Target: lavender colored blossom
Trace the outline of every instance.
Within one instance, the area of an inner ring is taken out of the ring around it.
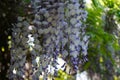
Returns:
[[[79,69],[79,64],[81,59],[78,57],[82,55],[85,56],[87,55],[87,51],[89,39],[89,36],[86,35],[85,29],[86,27],[84,23],[85,22],[87,17],[87,13],[84,9],[84,4],[83,0],[79,1],[80,0],[31,0],[31,5],[33,9],[33,13],[34,19],[28,19],[30,18],[25,19],[22,17],[18,17],[18,23],[14,25],[13,31],[12,34],[12,38],[11,57],[11,65],[10,69],[11,69],[14,75],[9,79],[12,79],[16,77],[26,78],[25,73],[28,70],[23,70],[18,67],[25,67],[26,62],[32,65],[29,65],[31,73],[32,78],[38,79],[38,76],[35,75],[40,75],[39,73],[45,72],[44,73],[45,79],[49,73],[49,70],[47,70],[48,67],[53,66],[54,68],[58,67],[59,63],[57,64],[58,59],[62,58],[66,60],[67,63],[67,57],[69,56],[71,60],[73,69],[76,71],[80,70]],[[84,61],[87,61],[87,58],[85,57]],[[55,69],[54,73],[55,72],[59,69]],[[59,58],[60,54],[62,56]]]
[[[80,4],[79,1],[80,0],[70,0],[70,2],[69,0],[67,4],[66,4],[68,12],[65,13],[69,15],[66,15],[67,20],[69,24],[68,25],[69,29],[68,34],[69,32],[68,36],[69,35],[70,44],[69,48],[70,50],[70,54],[72,58],[71,59],[72,62],[75,70],[76,70],[80,69],[78,67],[79,62],[78,64],[79,60],[78,57],[81,55],[85,55],[83,56],[87,55],[88,40],[88,36],[86,35],[85,34],[85,27],[83,27],[84,25],[84,23],[81,23],[86,21],[87,13],[81,6],[85,5],[84,4]]]

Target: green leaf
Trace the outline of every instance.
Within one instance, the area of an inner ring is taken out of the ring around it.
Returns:
[[[25,3],[30,3],[31,0],[24,0]]]
[[[86,70],[92,65],[90,64],[92,63],[88,62],[84,65],[84,69]]]

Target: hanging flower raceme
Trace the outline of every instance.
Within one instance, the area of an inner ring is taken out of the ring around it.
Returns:
[[[88,41],[89,35],[88,37],[85,33],[85,26],[84,21],[85,23],[87,15],[86,10],[85,12],[83,5],[84,7],[84,3],[80,4],[82,3],[79,3],[84,1],[74,0],[69,0],[66,5],[66,11],[67,9],[66,14],[67,15],[65,15],[69,24],[68,23],[68,27],[69,41],[70,41],[69,44],[69,52],[71,57],[72,63],[74,67],[75,71],[76,70],[80,69],[78,67],[79,63],[81,63],[80,58],[79,56],[81,55],[86,56],[87,54]]]
[[[28,26],[30,26],[29,22],[26,20],[24,20],[24,17],[18,17],[18,23],[12,26],[14,26],[12,29],[13,33],[12,31],[12,42],[11,46],[12,44],[11,49],[11,62],[9,78],[12,79],[17,79],[15,80],[19,79],[23,78],[23,77],[25,74],[24,65],[26,62],[26,56],[27,58],[26,54],[28,54],[28,51],[30,47],[29,48],[29,43],[26,42],[30,42],[31,43],[30,46],[32,47],[34,46],[33,41],[34,40],[29,40],[28,35],[28,34],[31,32],[27,30],[28,28]]]
[[[38,30],[38,33],[42,41],[41,46],[42,44],[42,53],[49,56],[52,56],[51,60],[52,59],[53,59],[52,62],[51,64],[50,63],[50,60],[47,65],[49,65],[49,64],[52,65],[50,64],[55,65],[53,66],[56,67],[55,63],[56,64],[57,64],[56,60],[58,56],[61,52],[61,48],[63,37],[64,33],[63,35],[63,30],[66,24],[64,20],[64,2],[60,0],[58,1],[54,0],[46,1],[42,0],[40,1],[35,1],[31,2],[33,3],[33,6],[36,12],[35,13],[35,20],[34,18],[33,23]],[[47,66],[44,68],[46,71]],[[65,43],[65,40],[63,44],[65,45],[66,41]],[[40,3],[39,4],[39,5],[36,4]]]
[[[35,19],[31,20],[24,19],[21,17],[18,18],[18,22],[13,29],[13,35],[12,33],[13,39],[12,38],[13,41],[11,51],[11,69],[14,75],[10,78],[21,76],[20,77],[25,79],[26,78],[34,80],[38,80],[40,75],[44,73],[44,78],[45,80],[50,71],[49,67],[53,67],[52,71],[55,73],[56,76],[56,72],[61,68],[65,68],[63,67],[58,67],[58,65],[61,65],[58,61],[60,54],[62,59],[66,60],[67,61],[65,62],[70,62],[69,58],[67,59],[65,58],[70,57],[74,71],[80,70],[79,69],[79,67],[78,67],[81,62],[80,57],[78,57],[82,55],[85,56],[87,55],[88,39],[89,38],[85,33],[85,27],[84,23],[86,19],[87,15],[86,11],[84,9],[84,3],[79,3],[84,1],[74,0],[31,0],[31,4],[33,9],[33,14],[34,18]],[[28,77],[25,73],[27,72],[30,75],[32,75]],[[32,71],[28,71],[28,66],[26,67],[27,64],[29,64],[29,70],[31,70]],[[84,60],[87,60],[86,56]],[[61,66],[65,66],[66,63],[63,65]]]

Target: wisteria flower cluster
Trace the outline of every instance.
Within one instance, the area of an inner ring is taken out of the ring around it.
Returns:
[[[70,49],[69,54],[71,55],[71,59],[74,66],[74,69],[77,70],[78,70],[78,66],[81,61],[80,61],[78,56],[81,55],[85,55],[83,56],[87,55],[87,51],[88,41],[89,35],[88,37],[85,33],[85,26],[84,22],[86,21],[87,13],[84,9],[84,1],[74,0],[69,0],[67,4],[66,5],[67,9],[66,16],[65,14],[68,23],[68,27],[70,30],[68,32],[69,36],[68,34],[69,38],[69,51]],[[79,3],[81,2],[82,4]]]
[[[84,56],[84,60],[82,61],[87,61],[86,54],[87,56],[87,50],[88,46],[89,38],[90,37],[85,34],[85,29],[86,27],[84,22],[85,22],[87,17],[87,13],[84,9],[84,1],[82,0],[31,0],[31,5],[33,9],[34,19],[30,19],[22,17],[18,17],[18,23],[14,25],[14,26],[12,34],[12,38],[11,57],[11,65],[10,70],[14,73],[11,73],[10,78],[14,78],[18,79],[19,77],[22,78],[28,78],[33,80],[37,80],[39,79],[39,75],[43,73],[44,71],[44,79],[48,75],[49,69],[47,68],[51,66],[54,67],[54,70],[55,74],[58,69],[57,65],[60,65],[57,61],[59,56],[61,55],[61,58],[67,61],[72,62],[73,69],[77,72],[80,68],[78,67],[81,62],[80,55]],[[70,59],[65,59],[69,56],[71,61],[68,60]],[[27,66],[24,65],[28,64],[27,65]],[[29,68],[28,66],[29,63]],[[30,70],[32,71],[27,71]],[[32,76],[27,76],[30,75]]]

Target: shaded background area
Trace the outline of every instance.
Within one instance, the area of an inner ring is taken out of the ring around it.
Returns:
[[[14,23],[16,22],[16,18],[18,14],[17,15],[18,11],[19,8],[17,7],[21,4],[19,4],[20,0],[1,0],[0,3],[0,79],[4,80],[8,80],[7,76],[8,78],[7,74],[10,63],[10,53],[8,47],[8,35],[11,35],[11,31],[10,28],[12,28],[12,24],[10,23]]]
[[[8,72],[10,71],[8,71],[10,64],[10,50],[8,44],[8,36],[11,36],[12,32],[11,28],[14,26],[12,24],[17,22],[17,17],[20,16],[27,16],[31,9],[28,8],[28,3],[29,5],[30,0],[1,0],[0,3],[0,79],[4,80],[8,80]]]

